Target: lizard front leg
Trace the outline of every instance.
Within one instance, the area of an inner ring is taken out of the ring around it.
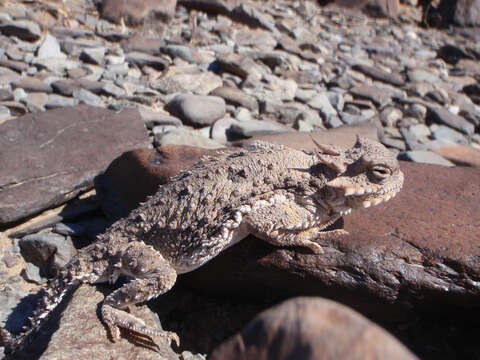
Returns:
[[[161,330],[148,326],[140,319],[123,310],[130,305],[143,302],[156,297],[166,292],[172,288],[176,280],[176,272],[167,260],[162,257],[160,253],[150,246],[148,246],[141,242],[131,242],[125,251],[118,266],[120,272],[133,278],[133,280],[123,286],[107,296],[102,305],[101,310],[102,317],[110,332],[113,342],[117,341],[120,337],[120,327],[125,328],[139,335],[152,338],[159,337],[168,339],[169,342],[174,341],[179,345],[179,339],[176,333]]]
[[[261,206],[256,208],[244,218],[245,224],[247,225],[249,232],[259,238],[277,246],[296,246],[307,247],[317,254],[324,253],[320,243],[323,239],[327,239],[348,234],[344,229],[324,230],[340,218],[339,214],[329,214],[321,212],[313,214],[308,210],[293,200],[288,200],[284,202],[272,204],[267,206]]]

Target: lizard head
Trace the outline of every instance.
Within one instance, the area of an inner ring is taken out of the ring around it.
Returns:
[[[334,177],[326,183],[321,196],[323,205],[341,215],[349,214],[352,209],[374,205],[389,200],[399,192],[403,184],[404,176],[394,155],[388,149],[378,142],[365,138],[358,137],[354,147],[345,150],[331,145],[327,146],[315,143],[317,147],[316,156],[322,164],[333,170]]]

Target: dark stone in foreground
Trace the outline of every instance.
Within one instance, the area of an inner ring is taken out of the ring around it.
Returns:
[[[216,348],[209,357],[210,360],[219,360],[226,359],[233,360],[250,359],[263,360],[272,359],[281,360],[296,359],[309,360],[346,359],[350,360],[377,359],[408,360],[417,358],[388,333],[356,312],[340,304],[320,298],[295,298],[267,310],[257,316],[245,326],[243,330]]]
[[[149,142],[143,122],[137,110],[128,110],[118,113],[104,109],[82,105],[80,106],[27,115],[0,124],[0,227],[37,213],[43,210],[63,203],[92,186],[93,178],[101,172],[117,155],[134,148],[148,146]]]

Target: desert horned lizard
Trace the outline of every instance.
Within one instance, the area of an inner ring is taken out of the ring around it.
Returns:
[[[7,352],[11,354],[25,346],[46,317],[61,301],[65,294],[82,283],[116,282],[119,276],[126,275],[132,279],[106,297],[101,307],[101,315],[114,341],[120,338],[120,326],[140,336],[161,337],[179,342],[177,334],[146,326],[143,321],[123,310],[130,305],[143,302],[163,294],[173,287],[178,274],[189,272],[201,266],[229,247],[251,234],[276,246],[299,246],[308,248],[315,253],[322,253],[322,239],[345,233],[342,229],[326,230],[331,224],[354,209],[376,205],[395,196],[403,185],[403,175],[393,154],[382,145],[369,139],[359,138],[351,149],[317,144],[317,150],[311,153],[265,143],[254,143],[249,150],[229,151],[206,157],[173,178],[127,217],[116,222],[92,244],[82,249],[50,283],[43,291],[43,301],[33,316],[31,328],[16,338],[3,329],[0,333]]]

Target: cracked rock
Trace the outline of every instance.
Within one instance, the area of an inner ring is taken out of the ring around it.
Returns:
[[[81,105],[73,108],[65,108],[45,113],[35,113],[0,124],[0,166],[3,170],[0,174],[0,224],[4,225],[32,215],[44,209],[58,205],[74,197],[80,192],[91,187],[95,176],[114,158],[126,150],[141,146],[147,146],[148,140],[142,119],[136,110],[126,110],[118,114],[109,110]],[[108,146],[104,143],[108,140]]]

